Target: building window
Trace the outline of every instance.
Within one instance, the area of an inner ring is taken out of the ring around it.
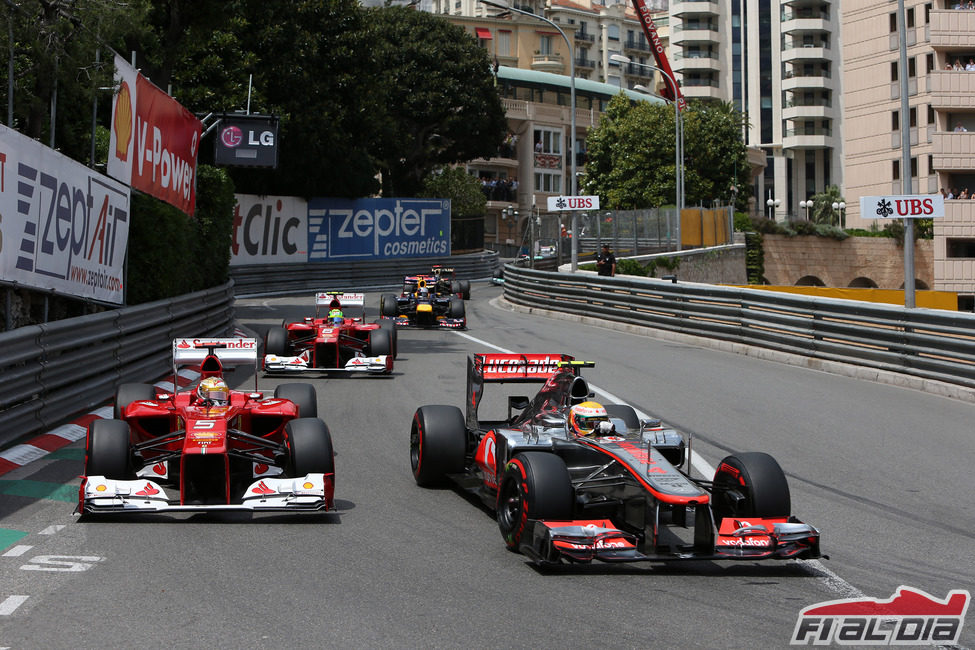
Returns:
[[[535,153],[546,153],[561,154],[561,131],[555,131],[544,129],[534,129],[534,149]]]
[[[892,83],[898,81],[898,62],[891,62],[890,69],[891,79]]]
[[[907,27],[911,28],[915,27],[915,12],[913,7],[906,9],[906,17]]]
[[[912,178],[916,178],[918,175],[918,160],[915,156],[910,159],[911,175]]]
[[[540,41],[539,50],[541,55],[549,55],[553,54],[552,43],[552,37],[548,35],[540,35]]]
[[[927,121],[929,125],[934,126],[935,122],[935,112],[932,105],[929,104],[927,108]]]
[[[512,31],[500,30],[497,32],[496,49],[496,54],[499,56],[512,56],[511,47],[511,41]]]
[[[900,129],[899,120],[899,111],[891,111],[891,127],[892,131],[897,131]]]
[[[924,5],[925,15],[925,24],[930,24],[930,13],[932,9],[932,3],[927,3]]]
[[[975,239],[946,238],[946,258],[975,258]]]
[[[926,54],[926,73],[930,73],[935,67],[935,59],[933,53]]]
[[[909,110],[909,120],[910,128],[914,128],[917,127],[917,108],[912,106]]]
[[[928,170],[928,174],[931,175],[935,173],[935,170],[933,164],[933,155],[929,154],[927,158]]]
[[[618,41],[620,37],[620,30],[619,26],[614,24],[610,24],[607,29],[609,39]]]
[[[562,177],[561,172],[542,172],[536,171],[534,175],[535,179],[534,191],[539,192],[561,194],[561,181]]]
[[[889,28],[890,33],[897,33],[897,17],[896,13],[891,13],[889,16],[890,30]]]
[[[908,75],[910,79],[916,76],[916,57],[910,57],[908,60]]]
[[[892,163],[892,180],[896,181],[900,179],[900,161],[895,159]]]

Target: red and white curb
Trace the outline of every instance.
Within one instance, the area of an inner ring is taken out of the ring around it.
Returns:
[[[115,407],[110,404],[94,410],[52,430],[36,437],[25,443],[19,444],[0,452],[0,476],[41,458],[47,454],[86,437],[88,425],[95,419],[111,418]],[[172,392],[177,385],[182,388],[198,380],[200,375],[199,371],[188,369],[181,369],[176,376],[171,375],[153,384],[161,392]]]

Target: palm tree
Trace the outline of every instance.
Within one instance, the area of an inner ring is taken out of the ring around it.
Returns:
[[[813,204],[810,217],[811,221],[818,224],[839,225],[839,213],[833,209],[832,204],[844,201],[838,186],[830,185],[823,192],[815,194],[812,198]]]

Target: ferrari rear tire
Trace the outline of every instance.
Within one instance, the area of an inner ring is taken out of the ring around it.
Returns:
[[[88,428],[86,443],[85,466],[85,476],[102,476],[113,479],[126,479],[130,473],[130,429],[128,424],[122,420],[112,419],[98,419],[91,422]]]
[[[639,430],[641,426],[640,420],[634,408],[625,404],[605,404],[604,407],[610,417],[623,420],[628,430]]]
[[[712,509],[716,523],[726,517],[745,518],[754,517],[761,518],[788,517],[791,513],[791,498],[787,480],[782,469],[773,457],[763,452],[748,452],[725,457],[718,466],[713,480],[712,499]]]
[[[288,422],[285,426],[285,431],[288,449],[289,467],[290,472],[293,477],[301,477],[311,473],[334,474],[334,453],[329,429],[322,419],[314,418],[298,418]]]
[[[298,408],[298,416],[301,418],[317,418],[317,395],[314,386],[304,383],[287,383],[278,385],[275,389],[274,397],[278,399],[286,399],[294,403]]]
[[[466,314],[465,304],[461,298],[451,297],[449,304],[449,316],[452,318],[465,318]]]
[[[382,294],[380,300],[380,313],[382,317],[394,318],[397,314],[397,298],[395,294]]]
[[[523,452],[514,456],[506,465],[498,492],[497,517],[500,531],[509,549],[516,551],[529,534],[529,520],[571,520],[574,499],[570,476],[564,461],[556,454],[545,452]]]
[[[421,486],[431,486],[443,483],[449,474],[464,472],[467,446],[467,433],[464,415],[457,407],[444,405],[428,405],[421,407],[415,412],[411,427],[410,442],[411,466],[416,483]]]
[[[384,329],[376,329],[369,331],[369,340],[368,344],[371,357],[372,356],[389,355],[393,354],[391,338],[390,333]]]
[[[288,350],[288,333],[286,329],[282,328],[269,328],[265,336],[264,349],[264,353],[279,356],[287,356]]]
[[[138,401],[147,400],[151,401],[156,399],[156,390],[154,386],[148,384],[138,383],[122,383],[116,390],[114,410],[114,418],[118,420],[122,418],[122,414],[125,408],[132,403]]]

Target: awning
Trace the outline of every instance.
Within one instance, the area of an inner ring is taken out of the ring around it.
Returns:
[[[476,34],[478,39],[491,40],[492,36],[490,30],[486,28],[475,28]]]

